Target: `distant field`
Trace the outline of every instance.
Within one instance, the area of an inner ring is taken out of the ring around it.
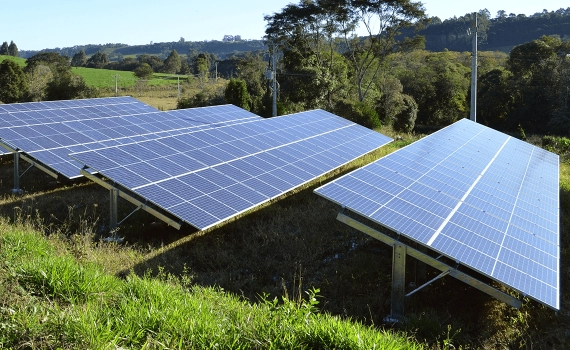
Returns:
[[[119,88],[129,88],[134,86],[140,80],[134,76],[133,72],[91,68],[77,67],[72,68],[73,72],[83,77],[88,86],[98,88],[115,88],[115,76],[117,76],[117,84]],[[173,84],[177,83],[178,78],[176,75],[156,73],[151,80],[146,81],[148,85],[154,86],[161,85]],[[180,76],[181,79],[187,79],[187,76]]]
[[[10,56],[4,55],[0,55],[0,62],[5,61],[3,60],[9,59],[14,61],[23,67],[26,63],[26,59],[17,57]]]

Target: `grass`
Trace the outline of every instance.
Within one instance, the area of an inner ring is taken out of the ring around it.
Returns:
[[[0,62],[1,62],[7,59],[14,61],[20,66],[23,67],[26,65],[26,59],[17,57],[10,56],[4,55],[0,55]]]
[[[2,293],[0,297],[0,346],[10,348],[136,348],[159,348],[296,349],[331,348],[354,349],[421,349],[420,345],[412,343],[403,335],[381,330],[318,312],[317,290],[313,290],[304,298],[290,299],[262,298],[259,303],[249,303],[218,288],[194,285],[190,275],[174,276],[161,270],[157,276],[129,274],[123,279],[110,274],[97,264],[76,261],[65,238],[47,237],[27,225],[9,223],[4,219],[0,219],[0,286]],[[109,253],[118,250],[117,246],[100,243],[95,249],[104,250]]]

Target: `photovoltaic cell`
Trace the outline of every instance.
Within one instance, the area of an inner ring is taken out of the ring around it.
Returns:
[[[557,155],[468,120],[461,120],[456,123],[315,190],[320,195],[482,273],[555,309],[559,309],[559,183],[558,172],[559,160]]]
[[[67,154],[74,152],[73,147],[82,145],[90,149],[95,149],[180,134],[190,129],[203,128],[211,128],[253,119],[261,118],[234,105],[228,105],[161,112],[131,97],[95,99],[0,105],[0,119],[4,124],[0,125],[0,142],[23,152],[68,178],[79,177],[79,164],[69,158]],[[54,157],[54,150],[64,150],[60,152]]]
[[[280,195],[390,142],[390,138],[322,110],[316,110],[268,119],[255,119],[216,128],[163,137],[128,145],[119,145],[109,148],[76,153],[71,156],[95,171],[138,194],[198,229],[206,229]],[[168,160],[174,162],[176,166],[171,168],[157,166],[157,161],[166,155]],[[131,157],[119,155],[126,151]],[[132,174],[141,175],[135,178]]]

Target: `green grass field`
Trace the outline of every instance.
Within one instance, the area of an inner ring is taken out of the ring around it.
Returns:
[[[24,67],[26,63],[26,59],[17,57],[2,55],[0,55],[0,62],[1,62],[7,59],[12,60],[19,64],[20,66]]]
[[[83,77],[87,85],[91,87],[98,88],[114,89],[115,85],[115,79],[117,79],[117,84],[118,88],[131,88],[135,86],[139,80],[132,72],[80,67],[72,67],[73,72]],[[177,84],[178,80],[178,76],[169,74],[157,73],[149,80],[145,83],[151,86],[156,86]],[[181,83],[183,83],[187,80],[188,76],[180,76]]]

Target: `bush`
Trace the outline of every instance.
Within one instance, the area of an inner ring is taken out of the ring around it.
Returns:
[[[336,104],[333,112],[353,122],[361,125],[371,129],[379,128],[382,125],[378,114],[375,109],[368,105],[364,103],[360,102],[355,102],[341,101]]]

